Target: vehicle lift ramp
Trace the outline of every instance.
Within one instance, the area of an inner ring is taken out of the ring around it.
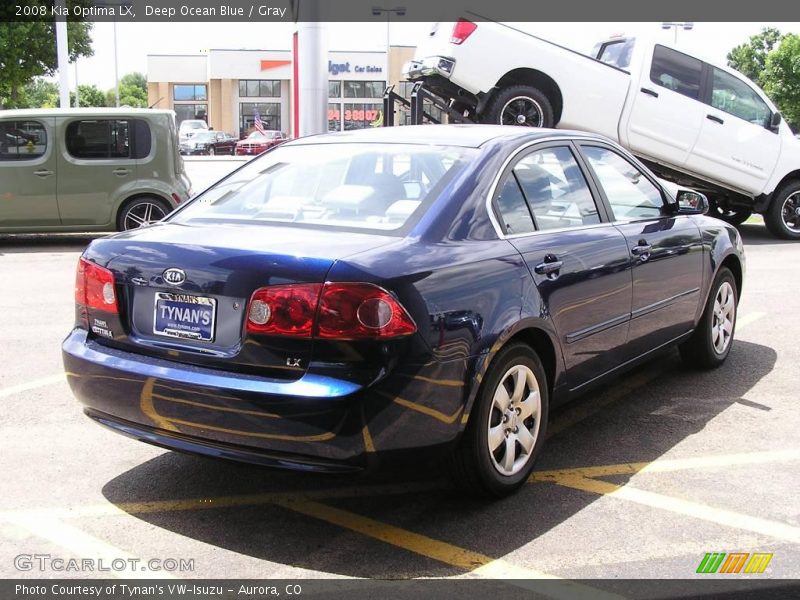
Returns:
[[[394,85],[388,86],[385,90],[383,98],[383,107],[384,111],[383,126],[395,126],[395,108],[398,103],[410,110],[410,124],[419,124],[430,123],[441,124],[440,120],[424,110],[424,101],[429,101],[432,105],[439,109],[447,116],[450,123],[472,123],[476,122],[452,108],[448,102],[425,89],[422,82],[415,82],[410,97],[410,101],[394,92]]]

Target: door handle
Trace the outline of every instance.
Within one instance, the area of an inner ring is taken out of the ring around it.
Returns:
[[[724,124],[724,120],[723,119],[719,117],[714,115],[709,114],[705,117],[710,120],[720,124]]]
[[[636,246],[631,248],[631,252],[634,256],[638,257],[641,262],[645,262],[649,259],[650,253],[652,246],[645,241],[647,240],[641,239]]]
[[[651,89],[642,87],[640,91],[648,95],[658,98],[659,94],[653,90]]]
[[[42,169],[35,171],[34,174],[39,177],[42,178],[48,177],[54,174],[54,172],[50,170]]]
[[[538,274],[542,275],[546,275],[553,278],[558,276],[558,273],[563,265],[563,261],[557,259],[557,257],[551,254],[549,254],[544,257],[544,261],[534,267],[534,271]]]
[[[121,176],[129,174],[131,172],[130,169],[124,168],[118,168],[111,171],[115,174]]]

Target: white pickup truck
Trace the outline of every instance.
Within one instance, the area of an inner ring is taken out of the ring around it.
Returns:
[[[479,122],[576,129],[602,134],[626,146],[663,178],[705,192],[712,205],[713,214],[738,225],[754,212],[763,213],[768,228],[777,237],[800,240],[800,143],[769,98],[755,84],[733,69],[704,61],[664,44],[620,37],[597,44],[589,57],[499,22],[460,20],[454,23],[434,23],[429,34],[418,46],[414,60],[406,64],[403,72],[409,80],[423,81],[429,90],[451,102],[452,107]]]

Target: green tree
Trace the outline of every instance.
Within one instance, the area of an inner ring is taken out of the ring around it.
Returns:
[[[800,128],[800,36],[793,34],[787,34],[782,40],[779,46],[769,53],[766,59],[765,69],[763,78],[765,91],[778,106],[782,114],[792,128],[796,131]]]
[[[78,85],[80,107],[101,107],[106,106],[106,98],[104,93],[94,85]],[[70,92],[70,106],[76,106],[74,92]]]
[[[784,36],[777,28],[763,28],[760,33],[752,36],[749,41],[733,48],[727,55],[728,65],[742,73],[760,86],[764,88],[763,77],[767,56]]]
[[[0,19],[0,108],[14,108],[20,105],[23,87],[30,83],[37,77],[53,75],[56,71],[57,61],[55,34],[55,24],[52,19],[37,21],[13,21]],[[68,49],[71,62],[81,56],[91,56],[93,52],[91,45],[91,34],[92,24],[88,22],[68,22]],[[92,0],[67,0],[66,5],[71,8],[76,5],[88,6]],[[41,0],[35,3],[50,6],[52,2]]]
[[[120,79],[120,105],[138,108],[148,107],[147,83],[145,75],[138,72],[133,72],[125,75]],[[116,92],[114,87],[106,93],[106,100],[107,106],[115,106],[116,102]]]
[[[59,93],[58,86],[54,83],[43,78],[37,78],[25,85],[21,92],[19,106],[27,108],[53,108],[59,106]]]

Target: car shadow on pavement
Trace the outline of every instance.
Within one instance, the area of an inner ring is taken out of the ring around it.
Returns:
[[[797,244],[796,241],[780,239],[775,237],[763,224],[742,224],[737,227],[742,236],[745,247],[757,245],[778,245]]]
[[[348,576],[378,578],[438,577],[459,575],[473,569],[456,560],[440,559],[461,549],[486,557],[501,558],[541,537],[591,505],[601,496],[548,483],[529,484],[510,497],[495,501],[476,499],[453,489],[439,471],[389,471],[366,476],[328,476],[276,471],[168,452],[115,477],[103,487],[104,496],[121,509],[150,524],[228,551],[283,565]],[[746,394],[775,366],[777,355],[772,348],[737,340],[727,362],[715,371],[687,371],[674,350],[553,413],[551,424],[571,423],[550,437],[538,461],[537,471],[654,461],[707,426],[710,421],[737,402],[746,406],[757,420],[770,410]],[[135,504],[192,499],[188,505]],[[615,477],[614,483],[623,486],[632,475]],[[404,538],[400,530],[417,534],[413,539]],[[630,385],[637,380],[646,382],[638,387]]]

